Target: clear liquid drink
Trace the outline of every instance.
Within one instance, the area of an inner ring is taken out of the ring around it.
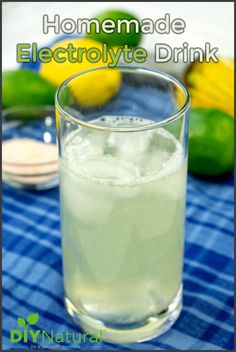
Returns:
[[[156,122],[148,118],[129,116],[112,116],[106,115],[90,121],[90,128],[82,125],[67,131],[61,144],[62,154],[60,161],[60,185],[62,230],[63,268],[66,308],[73,319],[86,331],[92,334],[102,328],[104,340],[115,342],[126,342],[143,341],[166,331],[178,317],[182,306],[182,275],[184,240],[184,231],[187,161],[185,146],[175,131],[184,132],[181,123],[173,131],[168,125],[152,128]]]

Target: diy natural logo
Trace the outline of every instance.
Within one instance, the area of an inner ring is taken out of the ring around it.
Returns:
[[[69,344],[73,343],[77,343],[79,344],[88,342],[93,343],[99,343],[103,341],[103,330],[100,330],[91,334],[76,332],[78,333],[67,331],[63,332],[55,332],[52,329],[50,332],[43,329],[39,329],[35,330],[32,326],[38,322],[39,317],[38,313],[34,313],[29,315],[26,319],[19,317],[17,319],[17,323],[20,329],[22,330],[16,329],[10,331],[10,341],[13,343],[22,342],[45,343],[43,342],[58,343],[65,343]]]
[[[19,317],[17,318],[17,322],[19,327],[24,329],[23,332],[19,330],[11,330],[10,333],[10,341],[15,343],[21,341],[23,337],[23,341],[25,342],[28,342],[29,336],[31,336],[33,342],[36,342],[37,337],[41,330],[37,330],[35,331],[31,329],[28,329],[30,325],[33,325],[37,323],[38,319],[38,313],[34,313],[27,316],[26,320],[21,317]]]

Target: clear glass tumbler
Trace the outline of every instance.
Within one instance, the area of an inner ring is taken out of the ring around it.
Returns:
[[[65,81],[58,90],[56,98],[56,119],[60,158],[60,184],[64,281],[66,309],[77,324],[90,334],[101,330],[103,340],[118,343],[129,343],[148,340],[161,334],[170,328],[179,316],[182,306],[182,274],[184,239],[185,205],[187,165],[188,118],[189,96],[184,86],[174,78],[160,72],[147,69],[122,67],[111,69],[103,67],[78,74]]]

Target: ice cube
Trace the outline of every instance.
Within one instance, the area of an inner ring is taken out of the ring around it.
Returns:
[[[87,138],[90,142],[93,145],[102,148],[102,150],[104,150],[105,146],[109,133],[105,131],[101,131],[93,130],[87,134]]]
[[[147,150],[149,153],[159,151],[159,150],[168,152],[169,155],[173,154],[176,148],[176,141],[171,133],[170,133],[163,128],[159,128],[159,129],[154,130],[152,134],[150,136],[148,148]]]
[[[91,182],[90,190],[96,195],[100,196],[100,194],[115,202],[121,199],[125,199],[133,197],[138,193],[137,181],[139,176],[138,172],[134,164],[130,162],[124,160],[120,160],[116,158],[109,156],[103,155],[95,158],[91,158],[86,160],[78,165],[78,174],[85,178]]]
[[[81,222],[89,224],[100,224],[106,221],[117,201],[133,197],[137,194],[139,188],[134,186],[137,178],[136,170],[130,162],[120,161],[114,158],[102,155],[93,157],[91,155],[89,159],[80,159],[62,163],[61,168],[61,173],[62,197],[70,210]]]
[[[102,192],[99,186],[94,186],[94,184],[85,180],[86,179],[81,178],[68,168],[64,166],[65,167],[61,167],[61,187],[62,203],[65,203],[65,206],[72,215],[82,223],[87,224],[100,224],[104,222],[109,216],[113,208],[113,202],[106,197],[104,192]]]
[[[92,157],[103,154],[103,150],[104,146],[103,147],[102,142],[98,143],[98,141],[93,140],[80,135],[81,134],[77,134],[70,142],[69,144],[65,146],[65,149],[63,157],[65,159],[70,163],[74,163],[76,161],[80,160],[84,160],[90,157]]]
[[[123,218],[122,209],[118,209],[118,211],[114,212],[101,227],[86,228],[84,232],[80,234],[80,240],[81,250],[86,257],[87,261],[92,273],[101,284],[108,284],[115,283],[120,272],[121,267],[125,257],[129,242],[131,241],[132,231],[131,226],[125,217]]]
[[[140,163],[140,174],[143,176],[157,174],[159,170],[163,167],[163,165],[169,158],[169,153],[164,150],[160,150],[149,154],[147,153]]]
[[[137,176],[137,172],[135,166],[131,163],[124,161],[118,159],[110,156],[102,155],[96,158],[92,157],[88,158],[82,162],[78,164],[76,172],[79,175],[88,179],[102,183],[119,184],[127,184],[135,182],[135,177]]]
[[[176,214],[177,206],[173,199],[168,197],[169,196],[159,194],[157,197],[149,200],[142,200],[142,202],[137,203],[135,210],[135,216],[137,220],[137,233],[140,238],[148,239],[157,237],[166,233],[173,225],[173,220]]]
[[[140,160],[147,149],[149,144],[150,136],[153,131],[141,131],[137,132],[126,132],[120,133],[116,132],[112,133],[108,138],[107,142],[107,146],[115,150],[115,155],[122,160],[126,160],[136,162]]]

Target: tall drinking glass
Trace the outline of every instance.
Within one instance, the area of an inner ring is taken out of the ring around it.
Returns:
[[[163,73],[147,69],[122,67],[111,69],[103,67],[78,74],[70,78],[61,85],[56,95],[56,117],[60,159],[60,186],[64,284],[66,309],[77,324],[90,334],[102,329],[103,340],[118,343],[128,343],[147,340],[157,336],[169,329],[179,316],[182,306],[182,275],[184,236],[188,125],[189,95],[184,86],[174,78]]]

